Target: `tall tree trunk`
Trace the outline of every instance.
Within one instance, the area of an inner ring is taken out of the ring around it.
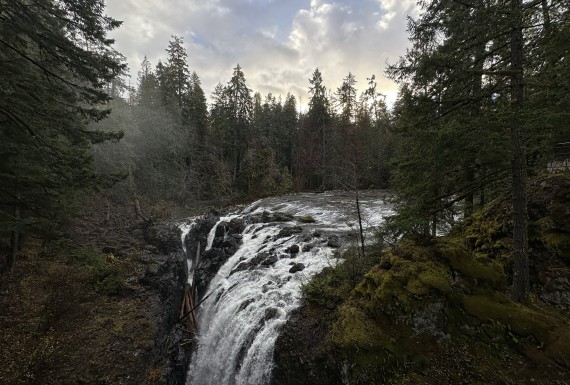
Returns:
[[[552,29],[551,27],[550,8],[547,0],[542,0],[541,3],[544,27],[544,33],[546,37],[549,37]]]
[[[13,272],[15,264],[19,248],[20,233],[18,229],[14,229],[11,233],[11,251],[8,260],[7,268],[9,272]],[[21,197],[20,193],[17,191],[14,201],[14,217],[18,227],[21,217],[20,205],[19,201]]]
[[[470,189],[467,193],[465,197],[464,217],[466,218],[472,214],[474,209],[474,190],[471,186]],[[468,185],[472,185],[475,180],[475,175],[473,167],[475,165],[471,164],[466,166],[466,173],[465,177]]]
[[[363,232],[362,220],[360,207],[359,196],[358,190],[355,190],[356,206],[358,218],[359,226],[359,232],[361,247],[361,256],[364,257],[365,253],[364,233]]]
[[[322,169],[321,188],[324,192],[326,188],[326,181],[327,164],[326,159],[326,132],[324,124],[322,124],[322,130],[321,128],[322,134]]]
[[[482,184],[479,191],[479,208],[483,208],[485,206],[486,202],[485,188],[485,184]],[[486,174],[487,176],[486,170],[486,166],[483,165],[481,169],[481,180],[486,180]]]
[[[524,105],[523,60],[522,2],[522,0],[511,0],[511,7],[513,22],[511,33],[511,66],[512,74],[510,78],[511,82],[511,98],[512,108],[511,135],[513,155],[512,164],[512,188],[513,220],[514,225],[513,234],[513,297],[515,301],[523,302],[528,300],[529,282],[528,247],[528,223],[526,181],[526,150],[522,135],[522,112]]]
[[[15,170],[14,193],[13,213],[15,225],[11,232],[10,247],[10,253],[7,259],[7,270],[11,273],[14,269],[16,260],[20,245],[20,227],[21,213],[20,202],[21,198],[20,185],[20,173],[19,156],[15,161],[15,165],[14,170]]]

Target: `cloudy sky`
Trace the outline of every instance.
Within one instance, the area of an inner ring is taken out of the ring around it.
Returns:
[[[153,66],[167,55],[165,51],[172,34],[184,38],[190,70],[199,74],[205,92],[209,96],[217,83],[226,83],[231,77],[233,68],[238,62],[243,69],[249,88],[262,94],[285,95],[290,92],[306,104],[311,74],[318,66],[328,89],[336,90],[348,73],[352,72],[356,77],[358,90],[366,88],[366,78],[375,73],[379,89],[392,102],[396,94],[397,86],[383,76],[386,62],[394,62],[407,48],[406,17],[416,13],[415,0],[160,0],[107,0],[107,14],[124,22],[121,28],[113,33],[117,50],[127,57],[132,77],[132,82],[136,82],[136,75],[145,54]]]

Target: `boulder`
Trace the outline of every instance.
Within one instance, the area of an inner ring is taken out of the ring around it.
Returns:
[[[297,244],[293,244],[295,245],[291,245],[288,249],[287,247],[287,252],[291,254],[295,254],[299,253],[299,246]]]
[[[333,248],[339,248],[342,244],[340,237],[337,235],[332,235],[328,237],[327,242],[327,246]]]
[[[295,273],[301,271],[305,269],[305,265],[301,263],[296,263],[290,268],[289,273]]]
[[[276,255],[272,255],[267,258],[261,263],[264,266],[269,266],[275,264],[279,259]]]
[[[277,238],[281,238],[288,237],[292,235],[302,233],[303,229],[302,227],[298,226],[293,226],[289,227],[285,227],[281,229],[277,236]]]

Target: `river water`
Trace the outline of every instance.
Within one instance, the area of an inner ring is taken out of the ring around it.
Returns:
[[[339,237],[343,247],[357,241],[358,223],[354,193],[342,192],[328,192],[320,194],[298,194],[262,199],[220,220],[228,220],[234,217],[245,217],[266,211],[290,214],[296,217],[311,216],[315,223],[302,223],[294,219],[288,222],[252,223],[245,228],[241,245],[235,254],[227,260],[210,283],[206,295],[212,293],[198,309],[199,331],[187,376],[187,385],[264,385],[270,382],[273,365],[273,350],[279,331],[291,313],[300,303],[301,287],[326,267],[340,263],[329,240],[331,236]],[[391,205],[385,201],[389,194],[382,191],[367,191],[360,194],[360,204],[363,224],[369,239],[374,228],[382,223],[384,217],[393,213]],[[248,270],[235,269],[241,264],[247,263],[260,256],[272,255],[273,261]],[[301,226],[303,231],[284,237],[277,235],[284,227]],[[292,265],[301,263],[304,267],[301,271],[291,272]],[[300,247],[299,253],[289,253],[292,244]],[[213,240],[214,228],[209,237],[209,248]]]

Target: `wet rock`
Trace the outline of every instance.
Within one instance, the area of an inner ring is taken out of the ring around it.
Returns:
[[[314,231],[312,234],[313,237],[320,237],[321,235],[322,234],[318,231]]]
[[[302,250],[303,252],[307,252],[311,250],[313,247],[313,245],[311,244],[305,244],[304,246],[303,244]]]
[[[269,308],[265,310],[264,319],[266,321],[276,317],[278,313],[278,309],[274,308]]]
[[[261,223],[282,222],[286,222],[291,221],[294,219],[292,215],[286,213],[278,212],[272,212],[264,211],[263,213],[259,213],[250,215],[247,219],[249,223]]]
[[[332,235],[328,237],[327,242],[327,246],[333,248],[339,248],[342,244],[340,237],[337,235]]]
[[[270,257],[264,260],[261,264],[265,266],[269,266],[274,264],[280,259],[275,255],[271,255]]]
[[[270,258],[269,254],[266,252],[259,254],[253,258],[248,261],[244,261],[238,264],[235,269],[231,271],[230,276],[237,272],[247,270],[251,270],[257,267],[265,260]]]
[[[215,237],[212,243],[212,248],[218,248],[222,247],[222,245],[224,241],[224,237]]]
[[[251,298],[241,303],[238,309],[238,311],[242,311],[255,301],[253,298]]]
[[[291,254],[295,254],[299,253],[299,246],[296,244],[292,245],[287,249],[287,252]]]
[[[187,257],[190,259],[194,259],[197,249],[197,245],[199,244],[202,251],[206,250],[208,236],[209,232],[219,219],[219,216],[216,211],[210,211],[207,216],[200,218],[195,221],[193,226],[185,237],[184,242],[187,252]]]
[[[295,273],[301,271],[305,269],[305,265],[301,263],[296,263],[290,268],[289,273]]]
[[[295,234],[301,233],[303,230],[303,228],[299,226],[294,226],[290,227],[285,227],[281,229],[277,236],[277,238],[281,238],[288,237]]]
[[[238,240],[232,236],[228,236],[224,238],[222,245],[222,247],[226,247],[234,249],[237,249],[238,247]]]

